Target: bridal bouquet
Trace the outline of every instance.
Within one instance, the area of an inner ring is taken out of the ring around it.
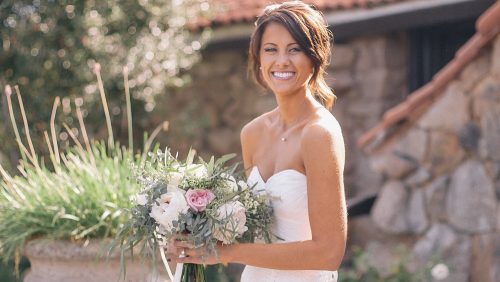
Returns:
[[[120,245],[122,254],[127,251],[132,252],[139,244],[143,254],[151,258],[155,266],[156,256],[158,250],[172,280],[172,276],[164,255],[164,249],[170,240],[183,239],[196,246],[205,246],[208,251],[215,252],[216,243],[231,244],[237,242],[251,242],[258,238],[271,241],[270,227],[272,211],[264,194],[254,190],[236,174],[237,165],[228,167],[224,164],[235,155],[226,155],[217,160],[212,157],[208,163],[200,159],[198,163],[194,163],[194,151],[190,151],[185,162],[181,162],[168,151],[156,150],[156,153],[150,153],[140,166],[133,169],[136,179],[142,188],[141,192],[133,198],[134,206],[130,211],[131,219],[120,231],[114,243]],[[184,264],[181,281],[205,281],[203,265]]]

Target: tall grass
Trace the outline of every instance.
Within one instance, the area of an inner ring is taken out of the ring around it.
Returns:
[[[123,147],[113,141],[111,125],[103,88],[100,87],[109,134],[107,142],[92,140],[88,138],[78,102],[76,108],[83,140],[79,140],[68,126],[63,126],[75,144],[60,152],[56,138],[57,134],[54,122],[60,99],[55,101],[51,117],[50,135],[44,131],[44,136],[50,155],[51,166],[47,165],[35,152],[32,147],[31,137],[26,133],[29,151],[21,139],[14,116],[11,98],[12,91],[9,86],[5,92],[8,99],[10,116],[17,142],[23,158],[19,163],[19,175],[10,175],[0,164],[0,254],[5,262],[13,258],[18,260],[25,244],[29,240],[36,238],[60,239],[82,241],[92,238],[112,238],[128,218],[128,214],[122,211],[131,205],[130,197],[141,189],[130,176],[130,164],[140,165],[143,155],[133,153],[131,135],[129,135],[129,148]],[[27,127],[20,92],[16,89],[24,126]],[[131,113],[130,107],[128,111],[128,131],[132,131]],[[98,67],[95,70],[99,83],[102,84]],[[148,149],[152,141],[151,137],[147,143]],[[126,89],[127,101],[131,100]],[[128,101],[126,106],[131,107]],[[125,82],[129,79],[125,76]],[[144,149],[143,154],[148,152]]]

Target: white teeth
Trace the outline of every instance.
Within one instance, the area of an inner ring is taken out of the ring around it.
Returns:
[[[273,76],[278,77],[276,78],[286,79],[291,77],[295,74],[292,72],[273,72]]]

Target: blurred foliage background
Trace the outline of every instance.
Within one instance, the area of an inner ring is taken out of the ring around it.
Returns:
[[[64,122],[79,136],[78,121],[74,113],[75,102],[81,106],[90,138],[107,139],[107,134],[96,76],[93,71],[94,65],[99,62],[112,118],[115,139],[126,145],[127,133],[123,70],[127,67],[132,100],[135,135],[135,148],[142,148],[142,132],[151,130],[151,124],[147,123],[147,114],[155,109],[155,97],[167,95],[171,90],[189,83],[188,69],[200,59],[200,52],[209,38],[209,30],[195,30],[187,28],[193,19],[210,18],[212,9],[206,0],[5,0],[0,2],[0,126],[0,164],[14,174],[19,155],[9,116],[6,96],[3,90],[6,84],[19,86],[35,147],[39,155],[46,157],[49,153],[43,138],[43,131],[48,131],[53,102],[57,96],[62,98],[55,124],[58,129],[59,144],[64,147],[69,145],[69,135],[61,129]],[[17,281],[23,277],[16,278],[13,273],[13,262],[0,264],[0,281]],[[18,125],[22,121],[15,92],[12,97]],[[29,268],[29,262],[23,258],[21,270]]]
[[[56,125],[66,123],[71,127],[76,127],[77,121],[72,113],[75,98],[81,97],[83,111],[90,137],[101,139],[107,137],[96,77],[91,69],[97,61],[102,65],[101,72],[117,139],[127,140],[123,69],[126,65],[129,71],[131,93],[133,97],[132,106],[136,129],[144,129],[142,120],[155,108],[155,96],[167,94],[170,89],[182,86],[190,81],[186,72],[200,57],[199,52],[209,38],[209,30],[189,30],[190,20],[202,17],[209,18],[211,7],[206,0],[125,0],[2,0],[0,4],[0,83],[3,88],[7,84],[19,86],[37,148],[44,156],[48,154],[42,140],[43,131],[47,130],[53,103],[56,96],[62,97],[62,109],[58,115]],[[6,97],[2,94],[0,122],[0,162],[5,166],[16,164],[18,157],[8,115]],[[68,135],[63,132],[58,136],[62,145],[68,142]],[[136,140],[142,140],[142,130],[136,130]],[[19,103],[13,95],[14,107]],[[136,142],[136,148],[140,148],[141,142]],[[79,135],[78,129],[74,128],[75,134]]]

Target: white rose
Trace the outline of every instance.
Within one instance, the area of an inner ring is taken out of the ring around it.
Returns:
[[[183,174],[182,174],[178,172],[171,172],[169,175],[169,183],[170,185],[178,187],[180,184],[183,178]]]
[[[187,174],[194,177],[199,178],[207,177],[208,176],[208,172],[205,166],[200,164],[192,164],[186,167],[181,167],[179,168],[179,172],[183,174]]]
[[[219,207],[216,214],[217,219],[225,223],[225,225],[219,225],[215,226],[214,234],[213,235],[217,240],[221,241],[225,244],[229,244],[234,242],[234,238],[241,235],[249,228],[245,226],[246,222],[245,207],[241,202],[237,201],[231,201]]]
[[[240,180],[239,182],[238,180],[238,185],[243,189],[241,190],[245,190],[249,188],[248,184],[244,181]]]
[[[223,173],[221,175],[222,178],[226,179],[227,186],[229,187],[232,192],[237,192],[238,190],[238,186],[236,181],[234,177],[230,175]]]
[[[138,205],[142,205],[142,206],[146,205],[148,201],[147,200],[147,196],[144,194],[139,194],[135,196],[135,201]]]
[[[157,223],[160,224],[160,230],[165,231],[163,230],[170,231],[173,227],[172,222],[179,219],[179,215],[188,212],[189,207],[184,196],[184,191],[180,189],[173,189],[167,193],[162,194],[159,200],[159,205],[155,203],[152,207],[151,211],[150,216],[154,218]]]

